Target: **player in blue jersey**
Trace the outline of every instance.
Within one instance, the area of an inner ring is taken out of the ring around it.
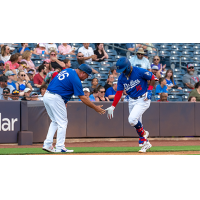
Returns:
[[[140,68],[136,67],[132,67],[130,62],[127,58],[123,57],[117,61],[116,65],[117,69],[117,73],[121,73],[121,74],[118,79],[118,83],[117,92],[114,99],[112,106],[106,109],[108,112],[108,117],[109,119],[113,118],[113,112],[121,97],[124,89],[129,96],[129,116],[128,120],[131,126],[135,127],[137,132],[139,136],[139,145],[143,148],[138,152],[146,152],[146,150],[150,149],[152,145],[150,143],[147,139],[149,135],[148,131],[144,130],[142,123],[142,114],[149,108],[151,100],[152,92],[153,87],[155,83],[154,76],[153,74],[145,69]],[[147,82],[149,79],[150,83],[149,88]]]
[[[66,149],[64,144],[65,140],[67,126],[68,122],[67,115],[67,103],[70,99],[72,95],[79,96],[82,102],[93,109],[100,114],[104,114],[106,112],[101,107],[103,106],[97,106],[91,102],[88,98],[84,96],[82,85],[81,81],[84,81],[93,72],[90,66],[86,64],[81,64],[78,69],[73,69],[69,68],[62,71],[51,81],[44,96],[43,101],[48,114],[51,120],[51,123],[48,132],[47,136],[42,149],[49,152],[73,152],[73,150]],[[56,131],[57,131],[57,135],[56,150],[53,146],[53,138]]]

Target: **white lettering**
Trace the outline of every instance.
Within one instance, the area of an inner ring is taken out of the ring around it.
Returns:
[[[16,118],[11,118],[11,120],[7,119],[9,118],[3,118],[2,120],[1,116],[1,112],[0,114],[0,132],[1,130],[4,131],[14,131],[14,126],[16,121],[17,123],[18,119]]]
[[[3,123],[2,126],[2,130],[5,131],[10,131],[10,120],[7,118],[3,118],[2,121],[7,121],[7,123]],[[7,126],[6,128],[4,127]]]
[[[14,131],[14,123],[18,121],[18,120],[19,119],[15,118],[16,119],[12,118],[12,129],[10,130]]]
[[[69,74],[69,73],[65,71],[64,72],[60,72],[58,75],[58,78],[59,80],[63,80],[65,77],[65,73],[68,78]]]
[[[134,87],[140,83],[140,81],[138,79],[134,81],[132,80],[131,79],[130,84],[124,84],[124,87],[126,91],[127,91]]]

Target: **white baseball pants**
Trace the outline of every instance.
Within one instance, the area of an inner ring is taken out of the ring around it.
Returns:
[[[68,122],[67,115],[67,110],[64,102],[60,95],[48,93],[48,91],[46,91],[46,92],[43,99],[44,104],[48,114],[52,122],[51,123],[49,127],[48,133],[45,141],[44,142],[44,146],[46,147],[50,147],[53,143],[53,137],[54,137],[56,130],[57,132],[57,136],[56,149],[60,150],[64,147],[66,132]]]
[[[143,98],[140,98],[136,100],[135,100],[131,98],[129,98],[129,115],[128,120],[131,126],[135,126],[138,122],[139,120],[142,124],[142,116],[145,111],[149,108],[151,100],[144,101],[145,97],[141,97]]]

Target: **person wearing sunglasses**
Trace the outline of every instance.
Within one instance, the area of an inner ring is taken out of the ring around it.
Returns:
[[[25,61],[27,64],[27,70],[32,69],[36,72],[35,66],[32,60],[31,61],[32,53],[33,52],[26,50],[28,51],[24,51],[24,53],[22,55],[22,60],[20,61]]]
[[[199,80],[199,75],[197,75],[197,71],[195,71],[194,66],[194,64],[188,64],[187,67],[187,71],[185,75],[183,76],[182,81],[186,86],[187,87],[190,89],[194,89],[195,83],[199,82],[200,78]]]
[[[150,65],[149,60],[144,57],[145,52],[144,52],[143,48],[139,48],[139,50],[138,50],[136,55],[130,58],[129,60],[131,64],[131,66],[136,67],[142,68],[147,70],[150,71],[151,71],[151,69]]]
[[[8,77],[6,76],[1,76],[0,79],[0,98],[2,94],[3,96],[3,89],[5,88],[9,88],[10,91],[13,90],[13,87],[9,85],[7,85],[7,83]]]
[[[83,43],[83,46],[79,48],[78,52],[79,52],[83,53],[84,57],[85,62],[86,61],[90,61],[89,62],[93,60],[94,62],[97,58],[97,55],[95,55],[93,50],[90,46],[89,48],[90,43]]]
[[[3,95],[1,95],[0,100],[13,100],[9,97],[10,95],[10,89],[8,88],[4,88],[3,91]]]
[[[10,47],[6,45],[5,45],[1,48],[1,52],[0,59],[1,60],[5,63],[5,62],[9,61],[9,60],[11,56],[10,51]]]
[[[161,63],[160,65],[160,57],[158,56],[154,56],[153,61],[152,65],[151,63],[151,68],[155,66],[157,66],[160,74],[163,75],[161,74],[165,75],[166,73],[166,68],[165,70],[166,66],[166,63],[163,67]]]
[[[57,52],[54,50],[53,49],[50,53],[50,57],[51,65],[54,70],[58,68],[60,68],[62,71],[64,67],[65,69],[65,63],[57,59]]]
[[[105,88],[102,86],[101,85],[98,89],[98,95],[95,99],[95,101],[99,102],[100,101],[111,101],[107,98],[109,97],[105,97]]]
[[[106,91],[105,96],[106,98],[107,96],[109,100],[112,101],[114,100],[116,92],[117,92],[117,81],[115,81],[114,83],[113,81],[113,86],[108,88]]]
[[[9,97],[13,100],[18,100],[18,101],[22,99],[19,99],[19,91],[17,90],[13,90],[12,93],[13,94]]]
[[[28,43],[21,43],[21,46],[23,47],[19,48],[18,52],[21,54],[24,54],[22,53],[26,51],[30,51],[30,49],[28,47]]]
[[[1,59],[0,62],[0,76],[3,76],[5,72],[4,65],[4,63]]]

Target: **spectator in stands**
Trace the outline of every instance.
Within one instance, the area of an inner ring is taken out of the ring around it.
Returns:
[[[8,88],[4,88],[3,91],[3,95],[1,95],[0,100],[13,100],[9,97],[10,95],[10,89]]]
[[[95,61],[97,59],[97,55],[94,55],[94,52],[92,48],[88,46],[91,44],[89,43],[83,43],[83,46],[79,48],[78,52],[79,52],[83,53],[84,57],[84,60],[87,61],[93,61],[91,60]]]
[[[105,60],[103,59],[108,59],[108,55],[104,49],[104,44],[102,43],[97,43],[97,46],[95,51],[94,52],[94,53],[97,57],[98,58],[94,61],[101,62]]]
[[[31,92],[31,89],[29,88],[25,88],[24,90],[24,94],[22,99],[20,100],[24,100],[29,101],[31,100],[30,96]]]
[[[83,88],[84,95],[91,101],[95,101],[94,100],[93,98],[90,98],[90,92],[89,88]]]
[[[99,85],[98,87],[94,89],[92,93],[89,97],[91,99],[94,101],[95,101],[95,98],[98,97],[98,91]]]
[[[20,63],[22,59],[22,55],[20,53],[16,53],[16,54],[18,57],[18,65]]]
[[[196,97],[192,96],[191,95],[188,99],[188,102],[196,102]]]
[[[16,86],[14,82],[13,83],[14,77],[16,74],[15,75],[12,71],[8,71],[5,73],[5,77],[6,75],[8,77],[7,84],[8,86],[9,84],[12,89],[11,88],[10,92],[11,94],[13,90],[16,90]]]
[[[159,71],[160,71],[160,74],[164,74],[162,75],[166,74],[166,68],[165,70],[166,66],[166,63],[163,67],[162,64],[158,63],[160,62],[160,57],[158,56],[154,56],[153,61],[152,65],[151,63],[151,69],[153,66],[157,66]]]
[[[89,88],[90,92],[93,93],[93,90],[98,87],[98,79],[97,78],[93,78],[91,82],[91,86]]]
[[[4,63],[1,59],[0,62],[0,76],[3,76],[5,72],[3,71],[5,71],[4,67]]]
[[[66,69],[71,67],[71,61],[70,60],[66,58],[66,59],[63,60],[64,64],[65,62],[65,67]]]
[[[117,68],[115,65],[111,67],[109,73],[110,74],[112,74],[114,78],[118,78],[120,74],[116,72]]]
[[[13,94],[9,97],[13,100],[20,100],[19,97],[19,91],[18,90],[13,90],[12,93]]]
[[[195,83],[199,82],[199,76],[198,76],[196,71],[194,69],[194,64],[188,64],[187,67],[187,73],[184,75],[182,80],[183,82],[188,88],[193,89],[195,88]]]
[[[164,92],[160,94],[160,99],[156,102],[169,102],[167,101],[168,93],[164,93]]]
[[[46,76],[43,81],[42,85],[45,84],[48,86],[51,81],[57,74],[61,72],[61,70],[62,69],[59,68],[55,69],[55,71],[50,71]]]
[[[109,97],[107,98],[111,101],[113,101],[117,90],[117,82],[113,82],[113,87],[111,87],[106,90],[105,97]]]
[[[8,86],[7,83],[8,77],[6,76],[1,76],[0,79],[0,98],[3,93],[3,88],[10,88],[8,89],[12,90],[12,88],[9,84]]]
[[[147,60],[148,58],[148,51],[146,50],[144,50],[144,54],[145,52],[144,56]]]
[[[40,98],[39,100],[37,92],[31,92],[30,97],[31,97],[31,101],[40,101]]]
[[[46,43],[45,45],[46,47],[46,49],[50,55],[51,51],[55,51],[57,54],[58,50],[57,45],[54,43]]]
[[[24,51],[22,55],[22,60],[20,61],[25,61],[27,64],[27,70],[32,69],[36,72],[35,66],[31,59],[32,54],[31,51]]]
[[[40,88],[46,75],[46,67],[44,65],[40,65],[38,69],[39,73],[35,75],[33,79],[34,85],[35,86],[39,88]]]
[[[19,60],[19,55],[22,56],[19,54],[15,53],[17,54],[12,54],[10,58],[11,59],[4,64],[7,64],[8,62],[10,70],[17,69],[19,66],[18,62]]]
[[[10,47],[6,45],[5,45],[1,48],[1,52],[0,59],[1,60],[5,63],[6,62],[10,59],[11,56],[10,51]]]
[[[196,98],[196,101],[200,101],[200,81],[195,84],[195,89],[194,89],[190,92],[189,97],[191,97],[191,96]]]
[[[131,51],[135,51],[135,43],[127,43],[126,46],[127,50]],[[139,51],[137,50],[143,46],[139,44],[138,44],[136,44],[136,51]]]
[[[150,65],[149,60],[144,57],[144,53],[145,55],[143,48],[139,48],[138,52],[137,50],[137,55],[134,56],[129,59],[130,63],[131,61],[131,66],[134,66],[142,68],[150,71],[151,69]]]
[[[16,73],[17,75],[19,71],[24,71],[26,74],[27,72],[26,68],[27,70],[27,63],[25,61],[21,61],[20,63],[19,61],[19,66],[16,70]]]
[[[21,43],[21,46],[23,47],[19,48],[19,53],[22,54],[26,51],[30,51],[30,49],[28,47],[28,43]]]
[[[49,54],[47,50],[46,49],[45,45],[42,43],[37,44],[37,47],[34,49],[33,54],[39,55],[44,54]]]
[[[75,51],[71,49],[73,48],[67,43],[62,43],[58,48],[59,53],[62,55],[70,54],[75,55]]]
[[[34,76],[35,74],[34,75],[34,70],[30,70],[26,73],[29,79],[29,81],[33,81]],[[27,78],[27,80],[28,80],[28,79]]]
[[[114,79],[114,77],[111,73],[108,77],[107,82],[104,86],[105,90],[106,92],[108,88],[112,87]]]
[[[144,43],[149,46],[142,45],[144,46],[142,47],[148,51],[153,51],[151,50],[156,51],[155,47],[154,49],[153,47],[155,46],[151,43]],[[152,47],[149,47],[150,46]]]
[[[50,51],[50,55],[51,65],[54,70],[58,68],[60,68],[62,71],[64,67],[65,69],[65,63],[57,59],[57,52],[55,50],[51,50],[53,51]]]
[[[156,95],[160,95],[162,93],[168,93],[166,83],[167,85],[166,80],[165,78],[160,78],[159,81],[159,85],[157,85],[155,93]]]
[[[151,70],[154,75],[156,80],[159,80],[161,78],[160,69],[159,71],[158,66],[153,66]]]
[[[39,100],[43,101],[43,98],[45,93],[47,89],[47,85],[43,84],[45,85],[41,85],[40,90],[40,94],[38,96]]]
[[[16,83],[16,89],[20,91],[20,96],[23,96],[24,94],[24,89],[28,87],[28,89],[29,87],[31,91],[32,90],[32,86],[31,85],[28,81],[28,77],[25,73],[24,71],[19,71],[18,74],[18,81]]]
[[[121,101],[124,102],[128,102],[129,100],[129,95],[127,94],[125,89],[124,88],[123,94],[121,98]]]
[[[173,77],[173,70],[172,69],[168,69],[165,75],[165,80],[166,78],[168,90],[173,88],[174,89],[182,89],[182,88],[177,86],[175,81]]]
[[[49,73],[50,71],[54,71],[53,67],[52,69],[51,60],[49,59],[45,59],[43,62],[43,64],[46,68],[46,73]]]
[[[98,89],[98,95],[95,99],[95,101],[99,102],[100,101],[111,101],[107,98],[109,97],[105,97],[105,88],[102,86],[101,85]]]

